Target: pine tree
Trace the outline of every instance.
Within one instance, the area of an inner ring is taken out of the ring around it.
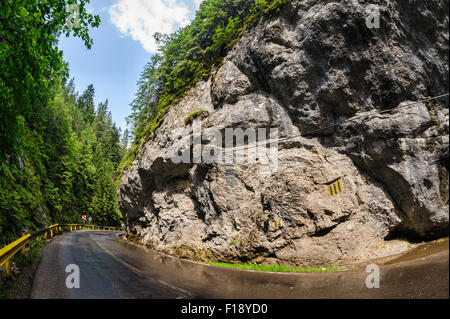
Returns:
[[[77,105],[81,112],[82,112],[84,120],[90,123],[94,122],[95,114],[95,109],[94,102],[95,90],[92,84],[90,84],[78,99],[77,101]]]

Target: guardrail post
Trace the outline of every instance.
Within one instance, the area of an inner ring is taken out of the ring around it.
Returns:
[[[26,245],[24,245],[21,250],[21,253],[24,254],[26,253],[25,249]],[[26,235],[23,231],[22,233],[22,237]]]
[[[24,254],[27,252],[25,250],[26,246],[27,245],[24,245],[21,250],[21,253]],[[25,234],[23,231],[22,236],[22,237],[26,235]]]
[[[12,275],[11,268],[11,263],[9,259],[5,264],[6,275],[9,279]]]
[[[50,238],[53,238],[53,231],[51,228],[50,233]]]

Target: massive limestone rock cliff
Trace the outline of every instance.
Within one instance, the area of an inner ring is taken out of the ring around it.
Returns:
[[[278,262],[302,265],[344,264],[396,252],[386,239],[401,236],[417,239],[429,239],[447,235],[449,215],[448,196],[448,98],[410,103],[431,96],[437,96],[448,92],[448,1],[377,1],[381,13],[380,29],[366,27],[367,1],[294,0],[266,20],[248,29],[210,78],[199,83],[186,94],[185,98],[170,110],[152,138],[142,146],[136,159],[123,174],[118,194],[120,207],[126,220],[128,234],[153,248],[183,257],[229,261]],[[175,128],[192,128],[192,124],[184,124],[188,115],[200,109],[210,112],[201,119],[203,129],[278,127],[279,131],[278,169],[270,174],[261,173],[261,163],[233,165],[217,164],[175,164],[170,160],[183,141],[171,137]],[[339,196],[328,196],[328,185],[341,178],[344,190]]]

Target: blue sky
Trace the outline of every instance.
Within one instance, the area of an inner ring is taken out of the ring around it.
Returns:
[[[149,60],[156,47],[152,37],[155,32],[171,33],[181,26],[185,25],[192,19],[201,0],[92,0],[88,7],[89,12],[100,16],[102,21],[101,26],[90,31],[94,44],[91,50],[86,49],[80,39],[60,37],[59,47],[64,53],[64,59],[69,63],[70,71],[70,77],[75,79],[76,90],[80,93],[92,82],[96,91],[95,98],[96,105],[105,100],[109,99],[109,106],[114,122],[124,130],[126,126],[126,118],[131,112],[130,104],[137,89],[136,83],[144,66]]]

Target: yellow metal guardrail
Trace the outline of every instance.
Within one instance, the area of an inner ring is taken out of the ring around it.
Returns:
[[[76,224],[66,224],[62,225],[56,224],[47,228],[33,233],[27,234],[23,234],[23,236],[17,240],[0,249],[0,267],[5,266],[6,274],[7,277],[11,277],[11,260],[20,250],[24,254],[26,253],[25,249],[27,244],[33,240],[43,237],[46,239],[55,237],[54,236],[59,233],[62,233],[64,229],[69,229],[70,231],[85,230],[117,231],[123,230],[121,228],[105,226],[86,225]]]

